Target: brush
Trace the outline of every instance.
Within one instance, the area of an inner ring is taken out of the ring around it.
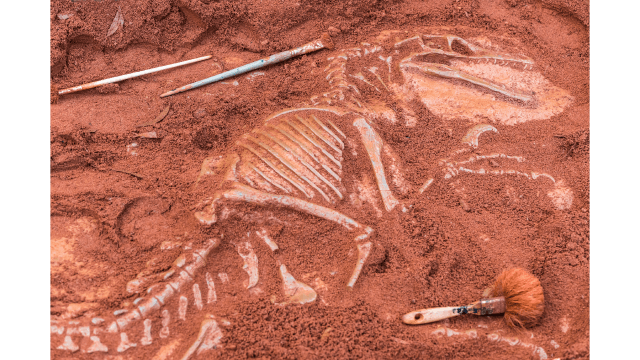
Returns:
[[[321,37],[300,47],[282,52],[253,62],[222,73],[181,87],[164,93],[160,95],[161,98],[196,88],[205,85],[209,84],[251,71],[273,64],[287,60],[291,58],[326,48],[333,49],[334,45],[328,33],[323,33]]]
[[[213,56],[211,55],[205,56],[181,62],[149,69],[128,74],[92,82],[61,90],[58,93],[58,95],[62,95],[93,88],[107,84],[114,83],[148,74],[160,71],[185,65],[209,59]]]
[[[502,272],[491,287],[484,291],[484,298],[466,306],[433,308],[414,311],[406,314],[401,318],[405,324],[416,325],[430,323],[465,314],[483,315],[504,314],[505,321],[511,327],[529,327],[537,324],[544,310],[544,296],[542,287],[539,281],[535,276],[520,268],[513,268]]]

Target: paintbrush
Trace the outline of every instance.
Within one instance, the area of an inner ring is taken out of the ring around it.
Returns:
[[[185,65],[209,59],[213,56],[211,55],[201,57],[181,62],[149,69],[128,74],[114,77],[80,85],[73,87],[61,90],[58,93],[58,95],[62,95],[93,88],[107,84],[114,83],[148,74],[160,71]]]
[[[544,311],[544,296],[542,287],[539,281],[535,276],[520,268],[513,268],[502,272],[491,287],[485,290],[485,298],[466,306],[433,308],[414,311],[406,314],[402,317],[402,321],[407,324],[414,325],[430,323],[465,314],[484,315],[503,314],[507,324],[512,327],[528,327],[536,324]]]
[[[160,95],[161,98],[196,88],[205,85],[209,84],[251,71],[273,64],[281,62],[297,56],[320,50],[324,48],[333,49],[334,45],[328,33],[323,33],[321,37],[300,47],[282,52],[253,62],[222,73],[181,87],[164,93]]]

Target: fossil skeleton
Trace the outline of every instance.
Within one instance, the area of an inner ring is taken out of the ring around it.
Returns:
[[[200,203],[195,215],[202,225],[209,227],[224,220],[228,215],[227,209],[238,203],[284,208],[312,215],[342,225],[353,237],[357,259],[346,287],[354,288],[371,252],[373,228],[335,209],[337,205],[349,201],[358,190],[372,204],[381,199],[385,212],[406,208],[397,197],[410,190],[399,168],[398,157],[375,130],[378,122],[402,122],[410,127],[419,125],[419,121],[408,104],[417,99],[446,120],[456,96],[434,96],[428,91],[435,87],[446,93],[454,87],[464,101],[476,101],[468,110],[458,109],[454,117],[465,118],[473,122],[491,121],[498,124],[511,125],[525,121],[546,118],[563,110],[571,101],[568,94],[550,84],[534,71],[534,62],[525,56],[508,54],[495,49],[488,40],[480,38],[475,42],[451,35],[418,35],[411,37],[405,32],[388,32],[381,33],[373,44],[363,43],[360,47],[338,51],[328,58],[325,74],[331,90],[311,98],[310,103],[278,112],[266,119],[263,124],[238,139],[233,149],[226,154],[204,160],[198,180],[198,187],[216,190]],[[145,293],[128,308],[98,317],[69,320],[51,320],[52,348],[74,352],[123,352],[133,347],[149,346],[156,339],[168,339],[172,322],[186,320],[188,310],[209,311],[217,300],[215,281],[229,281],[222,272],[217,279],[204,269],[208,255],[220,244],[221,238],[212,238],[186,248],[168,272],[140,276],[127,284],[129,294]],[[524,157],[501,154],[473,155],[465,160],[451,160],[479,147],[478,138],[484,131],[498,132],[493,125],[479,123],[472,127],[462,141],[463,147],[440,161],[444,180],[451,180],[460,174],[493,175],[511,175],[533,180],[543,178],[555,184],[549,196],[558,209],[571,207],[571,190],[546,173],[499,170],[471,169],[473,163],[483,159],[499,158],[524,162]],[[181,358],[186,359],[218,346],[223,335],[220,325],[229,325],[226,320],[206,314],[196,340]],[[286,302],[301,304],[315,301],[318,296],[312,287],[295,279],[284,263],[278,261]],[[360,181],[357,189],[346,185],[345,178],[353,179],[354,174],[343,173],[347,151],[348,158],[370,168],[377,190]],[[245,286],[249,290],[258,284],[258,259],[250,242],[236,245],[248,276]],[[262,230],[256,233],[275,253],[279,246]],[[176,343],[167,341],[158,355],[169,356]],[[431,177],[417,191],[422,194],[434,182]]]

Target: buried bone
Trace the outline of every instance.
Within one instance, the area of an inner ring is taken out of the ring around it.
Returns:
[[[407,119],[414,114],[404,99],[420,100],[428,109],[445,120],[466,119],[474,123],[485,120],[497,126],[509,126],[528,121],[548,118],[561,112],[572,100],[568,93],[553,86],[539,74],[526,70],[534,65],[530,59],[482,49],[471,41],[454,36],[426,35],[395,43],[398,52],[385,50],[380,45],[363,44],[358,48],[344,50],[331,58],[325,77],[332,89],[311,99],[314,105],[282,110],[265,119],[264,123],[238,139],[233,148],[198,176],[198,186],[208,181],[216,185],[196,213],[197,218],[204,227],[225,220],[225,208],[230,209],[236,203],[281,208],[310,215],[341,225],[353,240],[353,250],[359,254],[346,287],[353,289],[371,253],[373,228],[354,220],[358,206],[342,201],[353,198],[351,186],[357,179],[371,178],[371,204],[383,202],[379,212],[381,218],[398,207],[404,186],[399,165],[402,160],[386,149],[385,137],[378,133],[381,121],[419,127],[420,119]],[[151,341],[147,316],[162,310],[162,326],[158,337],[169,338],[170,310],[185,322],[188,305],[187,296],[179,296],[177,310],[169,299],[173,295],[194,293],[194,310],[204,308],[200,286],[203,276],[207,286],[207,305],[217,300],[213,276],[201,272],[208,254],[219,242],[210,243],[199,250],[195,239],[167,273],[139,277],[126,289],[130,294],[141,292],[148,286],[148,294],[137,301],[134,308],[122,305],[128,312],[112,316],[101,314],[109,325],[105,332],[117,334],[135,322],[144,322],[145,330],[140,345]],[[535,171],[469,169],[470,164],[480,160],[497,158],[521,162],[517,156],[502,154],[476,155],[459,162],[447,158],[441,164],[449,178],[466,174],[515,176],[533,180],[542,176],[554,181],[551,175]],[[284,264],[279,264],[286,300],[279,305],[311,303],[318,296],[313,288],[295,279]],[[215,320],[208,319],[203,322],[197,341],[184,358],[213,346],[222,336]],[[257,256],[247,241],[236,246],[249,278],[244,287],[253,288],[258,284]],[[492,124],[471,129],[455,157],[481,148],[478,139],[483,132],[498,132]],[[548,194],[557,208],[569,209],[572,201],[571,188],[557,184]],[[471,55],[456,53],[450,45],[455,41],[468,45]],[[79,349],[68,334],[59,349],[73,352]],[[122,331],[118,351],[124,351],[135,346]],[[443,50],[430,47],[429,42],[437,38],[446,40],[449,46]],[[515,69],[493,64],[498,58],[524,66]],[[440,66],[428,63],[429,55],[439,55],[447,63]],[[399,69],[404,83],[392,83],[391,69]],[[384,93],[384,99],[395,99],[393,104],[384,104],[368,95]],[[366,63],[366,67],[354,69],[348,62],[356,58]],[[264,234],[263,240],[274,252],[278,245]],[[367,169],[348,162],[360,158]],[[223,284],[230,280],[222,271],[218,275]],[[427,180],[420,192],[434,185]],[[353,174],[344,169],[362,169]],[[409,53],[401,49],[414,46]],[[490,64],[476,64],[479,59]],[[408,115],[401,121],[400,112]],[[523,83],[532,86],[525,91]]]
[[[317,294],[314,289],[307,285],[296,280],[287,270],[286,266],[283,263],[280,267],[280,271],[283,281],[284,293],[288,300],[278,305],[297,304],[303,304],[312,302],[316,300]]]
[[[259,279],[258,274],[258,259],[250,243],[249,242],[245,242],[237,246],[238,253],[244,261],[243,270],[245,270],[249,276],[248,282],[245,285],[247,289],[257,285]]]
[[[222,332],[215,319],[210,318],[204,320],[201,325],[201,328],[197,338],[193,345],[190,347],[182,358],[182,360],[188,360],[195,352],[196,356],[204,351],[214,349],[218,347],[223,336]]]

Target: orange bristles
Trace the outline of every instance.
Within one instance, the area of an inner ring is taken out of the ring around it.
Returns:
[[[526,327],[535,325],[540,318],[544,310],[544,296],[542,287],[539,281],[535,276],[520,268],[515,268],[504,271],[500,274],[491,288],[490,296],[495,297],[504,296],[506,301],[506,311],[504,316],[508,325],[512,327]]]

